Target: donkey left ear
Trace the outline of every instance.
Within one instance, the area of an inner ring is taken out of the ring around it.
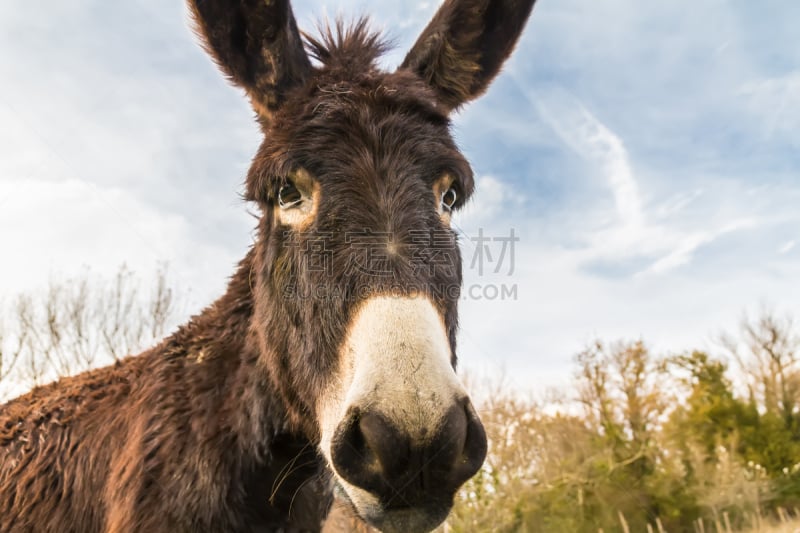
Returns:
[[[432,86],[438,96],[440,102],[449,112],[481,95],[498,73],[503,63],[510,55],[532,10],[535,0],[445,0],[443,4],[407,55],[400,67],[413,70]]]
[[[312,69],[310,61],[304,50],[289,0],[188,0],[199,33],[205,42],[207,50],[233,82],[246,90],[256,111],[264,118],[268,118],[280,105],[287,90],[306,79]]]

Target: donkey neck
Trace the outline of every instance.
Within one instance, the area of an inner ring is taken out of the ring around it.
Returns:
[[[182,354],[186,359],[185,373],[188,380],[196,379],[223,395],[217,399],[220,403],[214,406],[216,423],[234,432],[239,443],[249,455],[259,459],[276,436],[297,433],[297,429],[289,426],[285,405],[271,383],[264,357],[253,329],[254,311],[254,248],[249,251],[230,280],[226,292],[217,300],[165,341],[164,355],[168,360],[172,354]]]
[[[182,352],[185,362],[185,376],[191,382],[196,374],[202,387],[219,391],[217,399],[201,394],[195,394],[194,408],[197,420],[208,426],[201,431],[210,431],[211,453],[223,454],[222,461],[238,469],[246,504],[257,521],[274,527],[278,524],[305,524],[302,529],[316,529],[329,504],[330,492],[315,446],[289,419],[283,398],[276,391],[254,328],[254,259],[258,250],[258,246],[248,252],[230,281],[226,293],[167,340],[163,357],[168,361],[174,350]]]

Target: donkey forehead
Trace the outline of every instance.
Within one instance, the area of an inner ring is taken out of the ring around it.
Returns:
[[[407,71],[385,72],[375,68],[354,76],[353,71],[323,70],[311,79],[312,88],[310,96],[314,114],[318,116],[345,110],[357,106],[361,108],[372,107],[396,111],[403,111],[416,114],[421,117],[442,124],[448,124],[447,112],[441,108],[431,88],[417,76]]]
[[[381,172],[401,173],[415,167],[442,167],[430,170],[455,173],[466,178],[472,175],[469,166],[451,138],[449,119],[437,108],[430,90],[418,83],[397,83],[392,75],[364,80],[335,82],[315,85],[309,94],[299,95],[295,105],[286,105],[281,118],[267,134],[267,142],[274,146],[274,153],[292,161],[297,166],[315,166],[329,170],[348,166],[355,161],[372,163]]]

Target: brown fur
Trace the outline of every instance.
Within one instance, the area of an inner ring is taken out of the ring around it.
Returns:
[[[315,400],[331,374],[349,317],[365,295],[395,290],[428,293],[444,317],[455,363],[458,288],[461,282],[461,262],[454,234],[444,225],[431,198],[431,189],[444,173],[452,175],[462,205],[473,190],[471,171],[449,135],[448,112],[484,91],[511,50],[534,0],[447,0],[397,72],[383,73],[374,64],[384,47],[363,21],[307,41],[310,52],[321,64],[314,68],[304,52],[288,1],[275,0],[193,0],[191,4],[199,32],[222,69],[249,94],[266,136],[247,177],[246,196],[262,210],[256,242],[231,280],[225,295],[154,348],[119,363],[40,387],[0,408],[0,532],[318,531],[332,499],[327,467],[315,451],[320,432],[314,416]],[[276,190],[300,167],[317,179],[323,202],[307,231],[293,232],[275,222]],[[367,267],[384,275],[350,271],[350,237],[365,230],[397,239],[398,254],[374,258]],[[310,245],[323,240],[330,268],[324,271],[308,269]],[[414,268],[412,258],[433,265],[432,240],[445,258],[434,268]]]

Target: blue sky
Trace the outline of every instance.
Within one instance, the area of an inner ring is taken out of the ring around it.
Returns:
[[[715,347],[713,340],[722,329],[734,329],[743,313],[766,306],[800,315],[800,50],[796,36],[800,2],[771,0],[759,3],[731,0],[644,2],[633,0],[541,0],[512,60],[485,97],[464,109],[455,119],[454,133],[479,178],[475,201],[457,218],[468,266],[475,250],[470,239],[481,227],[488,236],[507,236],[512,227],[518,237],[513,275],[466,269],[467,286],[516,285],[517,300],[465,299],[462,303],[461,357],[465,366],[479,372],[505,373],[513,386],[533,390],[569,383],[572,355],[593,338],[643,338],[658,351]],[[87,265],[100,274],[111,274],[123,261],[145,277],[165,260],[192,313],[214,299],[251,241],[254,220],[237,194],[259,138],[243,94],[228,86],[195,42],[182,2],[74,0],[67,6],[10,0],[0,4],[0,245],[3,257],[0,297],[45,286],[52,276],[78,272]],[[295,1],[299,24],[308,30],[323,16],[371,14],[376,28],[384,28],[398,45],[383,61],[393,69],[436,8],[439,2]]]

